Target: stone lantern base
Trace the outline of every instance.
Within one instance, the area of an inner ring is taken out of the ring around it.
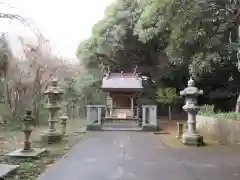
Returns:
[[[63,137],[62,133],[61,133],[57,131],[53,132],[47,132],[41,135],[41,141],[44,143],[51,144],[61,142],[61,141],[63,138]]]
[[[90,123],[89,125],[88,123],[86,130],[89,131],[101,131],[102,129],[102,125],[98,123]]]
[[[158,130],[157,126],[149,124],[145,124],[142,126],[142,130],[145,132],[156,132]]]
[[[196,133],[196,134],[191,133],[187,132],[184,132],[181,139],[182,143],[186,145],[200,146],[204,144],[203,140],[203,136],[200,135]]]

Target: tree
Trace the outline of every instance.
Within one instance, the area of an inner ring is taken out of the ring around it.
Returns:
[[[171,109],[171,105],[177,102],[178,99],[179,101],[179,97],[176,92],[176,89],[172,88],[168,88],[170,87],[166,88],[158,88],[158,89],[156,93],[156,98],[158,102],[165,106],[166,105],[168,106],[169,114],[168,113],[169,118],[169,122],[171,122],[172,114]]]
[[[159,52],[157,41],[148,44],[140,42],[137,36],[133,33],[135,24],[137,21],[141,11],[140,7],[137,0],[118,0],[113,5],[109,6],[106,10],[104,19],[98,22],[93,28],[91,37],[88,40],[81,42],[77,50],[77,54],[83,65],[88,69],[90,73],[93,72],[97,74],[103,74],[104,67],[109,67],[114,72],[118,72],[123,71],[128,72],[132,72],[136,65],[138,66],[138,72],[140,76],[145,76],[152,80],[150,84],[146,83],[147,88],[154,88],[151,84],[152,81],[156,82],[160,81],[164,71],[169,64],[167,62],[167,58],[163,52]],[[159,65],[165,63],[165,65]]]
[[[140,76],[146,76],[154,82],[154,86],[147,82],[145,90],[152,88],[148,95],[154,97],[157,87],[173,87],[178,91],[184,87],[190,75],[194,77],[199,87],[202,87],[205,93],[202,99],[208,99],[207,101],[215,101],[222,99],[236,98],[240,84],[240,77],[237,66],[238,65],[237,50],[231,44],[236,42],[239,23],[239,1],[227,0],[186,0],[182,1],[178,0],[118,0],[106,9],[105,17],[93,27],[92,36],[87,40],[81,43],[77,51],[77,54],[82,63],[89,69],[94,69],[101,73],[100,69],[104,66],[110,67],[114,71],[130,71],[137,63]]]
[[[3,95],[5,104],[8,105],[9,103],[9,96],[8,89],[9,91],[8,82],[8,70],[10,61],[12,58],[12,53],[7,40],[4,33],[1,37],[0,40],[1,47],[0,50],[0,66],[1,76],[3,79],[3,88],[4,86]]]
[[[14,58],[13,56],[11,47],[9,43],[8,44],[8,39],[6,35],[6,32],[5,32],[0,35],[0,66],[1,76],[3,80],[3,88],[4,94],[3,92],[4,101],[6,105],[10,105],[9,92],[8,94],[9,88],[9,84],[8,73],[11,62]],[[7,19],[11,21],[16,21],[20,22],[23,26],[25,26],[33,32],[39,40],[45,39],[41,33],[37,28],[33,26],[33,22],[28,21],[27,19],[18,14],[0,12],[0,20]],[[9,7],[11,7],[10,6],[3,2],[0,3]]]

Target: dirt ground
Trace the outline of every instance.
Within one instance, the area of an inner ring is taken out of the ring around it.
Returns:
[[[158,134],[157,134],[162,141],[168,146],[174,148],[196,148],[193,146],[184,146],[180,140],[176,138],[177,134],[177,122],[187,122],[187,117],[183,115],[175,115],[171,122],[168,121],[168,117],[160,117],[158,118],[159,124],[160,133]],[[218,142],[212,139],[212,137],[210,137],[205,134],[201,134],[204,138],[204,143],[206,143],[206,146],[209,147],[216,146],[220,146]],[[231,147],[233,146],[229,146],[227,147]]]
[[[64,140],[60,143],[50,145],[46,144],[42,144],[40,140],[40,135],[46,131],[47,131],[47,126],[42,126],[34,130],[31,136],[32,147],[43,147],[47,149],[47,151],[41,158],[37,159],[6,159],[4,155],[16,149],[23,147],[23,143],[24,137],[22,130],[17,130],[11,131],[6,128],[0,128],[0,163],[16,164],[21,165],[17,172],[10,177],[4,178],[7,180],[35,180],[38,175],[47,167],[54,163],[54,161],[66,153],[71,147],[82,139],[86,134],[79,132],[80,128],[84,125],[84,120],[76,119],[73,120],[69,120],[67,127],[67,132],[68,136],[64,137]],[[60,126],[58,123],[55,129],[60,130]]]

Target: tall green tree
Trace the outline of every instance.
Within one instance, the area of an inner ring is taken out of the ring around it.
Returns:
[[[176,89],[172,88],[168,88],[169,87],[165,88],[158,88],[156,94],[156,98],[159,103],[164,106],[168,106],[168,112],[169,122],[171,122],[172,117],[172,113],[171,106],[175,104],[179,99],[179,97],[176,91]]]
[[[219,99],[236,97],[240,86],[240,77],[237,66],[238,64],[237,51],[231,44],[236,42],[239,23],[239,1],[229,0],[160,0],[118,0],[106,9],[105,17],[94,26],[91,37],[79,45],[77,52],[78,57],[88,69],[94,68],[100,71],[105,66],[111,67],[112,71],[130,71],[137,64],[139,68],[140,75],[145,76],[151,79],[146,87],[153,89],[150,96],[154,96],[157,87],[162,86],[176,88],[177,91],[185,87],[188,77],[193,76],[197,82],[197,84],[205,91],[204,98]]]

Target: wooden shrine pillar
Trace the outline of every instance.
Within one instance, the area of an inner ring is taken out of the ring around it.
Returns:
[[[110,116],[111,117],[112,116],[113,106],[113,101],[112,97],[108,95],[107,98],[107,109],[108,107],[106,116]]]
[[[132,115],[134,118],[134,100],[132,96],[131,98],[131,107]]]

